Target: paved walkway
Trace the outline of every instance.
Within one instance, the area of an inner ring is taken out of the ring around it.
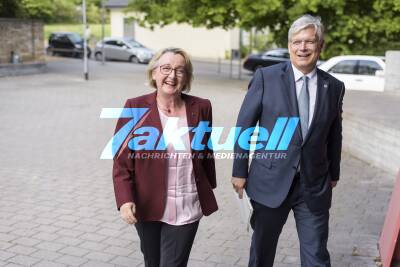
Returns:
[[[98,119],[102,107],[120,107],[126,98],[149,92],[145,85],[145,66],[120,63],[109,63],[104,66],[91,62],[91,79],[88,83],[81,80],[79,60],[51,61],[48,74],[0,79],[0,266],[143,266],[138,239],[133,227],[124,224],[116,212],[111,177],[111,161],[98,159],[102,150],[113,132],[115,121]],[[331,211],[331,231],[329,246],[334,267],[359,266],[375,266],[374,259],[378,254],[376,247],[394,181],[394,177],[348,155],[343,155],[342,178],[334,193],[333,207]],[[218,187],[215,191],[220,208],[219,212],[202,220],[189,263],[189,267],[246,266],[248,257],[249,236],[239,222],[239,217],[230,183],[231,160],[217,160]],[[246,82],[226,79],[226,75],[218,76],[207,65],[195,64],[197,72],[192,94],[212,99],[215,126],[233,126],[243,95]],[[280,240],[275,267],[299,266],[299,249],[293,219],[290,215]]]

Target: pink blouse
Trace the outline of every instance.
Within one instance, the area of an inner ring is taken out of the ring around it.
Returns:
[[[201,209],[195,180],[191,155],[191,146],[188,132],[180,138],[184,146],[185,150],[176,150],[171,144],[171,140],[176,137],[177,130],[182,127],[187,127],[187,120],[186,116],[178,117],[168,117],[159,109],[160,118],[164,130],[163,133],[165,143],[167,146],[168,157],[167,162],[167,198],[163,216],[160,221],[173,225],[182,225],[192,223],[199,220],[203,215]],[[166,128],[167,123],[168,121],[168,127]]]

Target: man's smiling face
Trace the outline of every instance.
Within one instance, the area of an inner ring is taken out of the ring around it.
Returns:
[[[323,43],[318,38],[316,34],[316,30],[312,27],[308,27],[294,34],[291,38],[288,43],[288,47],[290,55],[290,60],[294,66],[305,74],[311,72],[315,67],[322,49]]]

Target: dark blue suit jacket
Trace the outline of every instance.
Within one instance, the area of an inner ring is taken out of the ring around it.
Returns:
[[[236,143],[234,153],[241,153],[242,157],[236,157],[233,166],[233,177],[247,178],[246,191],[249,197],[255,201],[272,208],[279,207],[287,196],[300,163],[300,171],[301,181],[304,185],[304,198],[309,209],[314,212],[322,211],[331,208],[332,189],[329,182],[339,180],[342,140],[342,102],[345,90],[343,83],[322,70],[317,69],[317,91],[315,108],[312,121],[305,139],[303,140],[299,123],[289,144],[287,151],[271,151],[265,150],[266,141],[257,142],[263,144],[263,148],[255,152],[258,154],[284,152],[288,155],[286,159],[267,158],[253,158],[249,169],[249,159],[243,157],[243,153],[250,153]],[[291,63],[287,62],[257,70],[249,85],[249,89],[243,102],[237,121],[237,127],[242,127],[242,131],[258,124],[271,132],[278,117],[299,117],[293,69]]]

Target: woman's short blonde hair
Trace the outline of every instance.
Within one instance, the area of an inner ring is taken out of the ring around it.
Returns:
[[[184,92],[189,92],[191,88],[191,86],[193,79],[193,68],[192,63],[189,56],[183,49],[174,47],[168,47],[170,48],[165,48],[160,50],[155,54],[151,60],[148,65],[147,72],[147,76],[149,84],[154,88],[157,89],[157,86],[155,80],[153,80],[152,76],[153,70],[159,66],[159,60],[164,54],[169,53],[177,54],[181,55],[184,59],[185,63],[186,77],[185,76],[186,82],[182,90]]]

